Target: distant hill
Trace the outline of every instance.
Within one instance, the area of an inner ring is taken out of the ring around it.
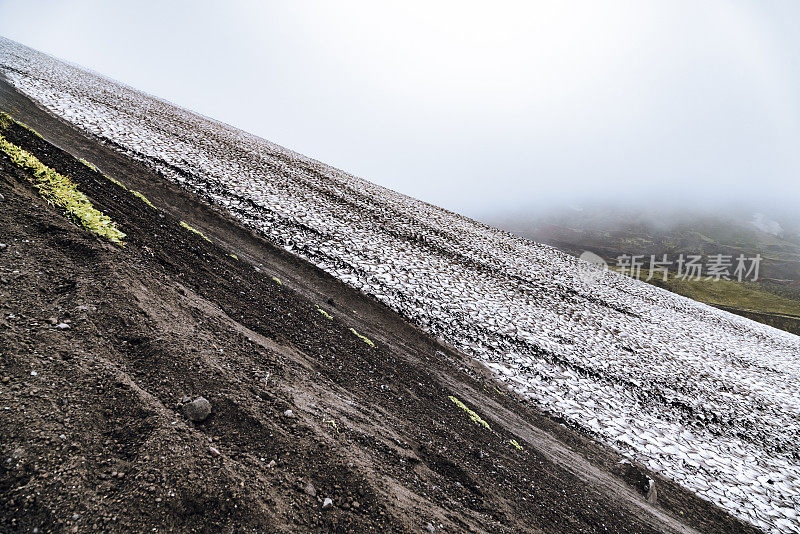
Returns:
[[[542,213],[520,213],[488,218],[487,222],[532,240],[551,245],[575,256],[589,251],[601,256],[612,269],[619,264],[618,257],[638,255],[643,257],[642,279],[674,292],[800,335],[800,219],[792,212],[736,207],[710,214],[702,213],[700,209],[688,210],[645,209],[621,206],[566,207]],[[740,254],[748,258],[761,257],[758,278],[754,283],[751,277],[744,277],[745,282],[705,280],[682,280],[677,277],[677,261],[680,256],[699,255],[704,266],[711,256],[720,254],[737,258]],[[663,259],[665,255],[672,262],[667,280],[660,274],[648,281],[650,258]]]

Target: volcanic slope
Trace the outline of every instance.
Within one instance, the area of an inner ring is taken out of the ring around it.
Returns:
[[[797,533],[800,502],[800,377],[800,338],[611,273],[586,273],[577,259],[380,187],[226,125],[182,109],[7,40],[0,41],[0,69],[12,85],[54,115],[121,152],[265,238],[390,307],[417,326],[481,361],[511,390],[664,475],[761,528]]]
[[[45,113],[3,85],[1,108],[29,119],[39,132],[97,163],[83,162],[6,117],[0,120],[2,138],[73,181],[81,192],[125,234],[124,245],[114,245],[71,222],[36,193],[34,176],[3,153],[0,157],[0,236],[0,333],[0,532],[221,531],[453,532],[742,532],[757,531],[687,491],[530,408],[491,379],[480,364],[405,322],[394,312],[310,264],[273,245],[169,183],[142,164],[100,144]],[[201,395],[213,408],[208,419],[195,424],[185,417],[180,404]]]

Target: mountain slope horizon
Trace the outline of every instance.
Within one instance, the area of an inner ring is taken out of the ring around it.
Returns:
[[[48,112],[237,221],[260,236],[385,305],[416,326],[481,362],[511,391],[578,428],[743,519],[763,528],[793,532],[800,475],[797,399],[793,391],[800,373],[797,357],[800,338],[688,300],[611,273],[594,273],[570,256],[375,185],[225,125],[200,117],[6,40],[0,40],[0,73],[18,90]],[[103,162],[91,162],[103,171]]]
[[[619,269],[621,261],[636,256],[642,267],[639,279],[691,298],[800,335],[800,224],[796,214],[759,210],[754,206],[732,205],[725,209],[719,207],[702,209],[685,207],[672,209],[615,204],[601,204],[505,214],[486,219],[489,223],[529,239],[548,244],[578,257],[588,251],[601,257],[611,268]],[[680,258],[687,260],[693,255],[705,267],[711,258],[721,256],[731,262],[724,279],[716,280],[705,275],[691,276],[678,272]],[[758,268],[740,280],[733,274],[740,255],[752,265],[753,258],[758,258]],[[665,261],[669,272],[666,278],[660,272],[651,274],[649,270],[652,262],[659,266]]]
[[[609,529],[641,532],[725,532],[748,527],[638,464],[621,464],[619,455],[565,428],[499,390],[475,362],[409,325],[388,309],[216,213],[134,161],[56,122],[0,82],[0,104],[43,124],[49,136],[114,170],[111,178],[0,114],[1,135],[70,179],[126,233],[124,246],[114,247],[73,224],[36,195],[28,174],[3,155],[0,159],[3,245],[0,266],[1,321],[0,381],[0,449],[5,460],[0,471],[0,529],[6,532],[174,530],[184,532],[299,531],[412,532],[420,530],[502,532],[601,532]],[[479,410],[492,427],[476,435],[467,405]],[[190,418],[187,407],[203,398],[211,413]],[[660,503],[647,502],[650,480],[658,482]]]

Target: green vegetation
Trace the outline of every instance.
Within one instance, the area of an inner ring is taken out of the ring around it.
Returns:
[[[517,449],[520,450],[524,450],[524,448],[515,440],[510,438],[509,443]]]
[[[115,243],[121,244],[125,234],[118,229],[113,221],[106,215],[94,208],[86,195],[79,191],[73,182],[67,177],[44,165],[33,155],[10,142],[0,135],[0,152],[7,154],[15,165],[31,173],[34,177],[31,181],[45,200],[49,203],[64,209],[65,215],[77,224]]]
[[[538,216],[518,215],[499,221],[501,227],[537,241],[550,244],[576,256],[588,250],[600,254],[614,271],[620,256],[640,256],[643,264],[648,266],[652,255],[658,261],[666,254],[670,269],[669,280],[663,281],[659,272],[652,281],[645,280],[649,271],[643,267],[640,279],[678,294],[796,334],[800,334],[800,221],[795,210],[776,210],[766,215],[783,229],[776,235],[763,229],[755,220],[754,208],[743,205],[729,206],[724,211],[677,207],[666,204],[662,207],[626,205],[622,204],[585,206],[579,211],[572,208],[555,209]],[[761,257],[758,282],[690,280],[676,280],[677,259],[682,255],[700,256],[704,268],[712,254],[730,255],[734,260],[740,255],[748,258]]]
[[[676,293],[706,303],[765,313],[773,313],[793,315],[800,315],[800,301],[779,296],[765,290],[756,283],[720,280],[716,281],[703,279],[699,280],[682,280],[672,277],[665,282],[660,279],[656,285]]]
[[[118,181],[115,179],[107,175],[103,174],[104,177],[108,180],[125,190],[128,191],[127,187],[126,187]]]
[[[375,346],[374,342],[369,339],[356,331],[356,330],[352,328],[348,329],[355,335],[371,347],[375,347]]]
[[[180,225],[184,228],[198,235],[208,242],[211,243],[212,241],[200,231],[192,227],[184,221],[180,221]]]
[[[42,137],[40,134],[30,127],[23,123],[18,121],[9,115],[3,112],[0,112],[0,131],[5,130],[12,123],[13,123],[27,130],[41,139]]]
[[[237,261],[239,260],[238,256],[234,254],[229,254],[227,255]]]
[[[462,402],[454,396],[447,397],[454,403],[468,414],[471,420],[477,424],[482,426],[491,431],[491,429],[488,423],[480,417],[477,413],[470,409]]]
[[[281,280],[276,277],[273,276],[272,279],[274,281],[280,285],[282,285],[282,284]]]
[[[489,393],[494,392],[499,395],[501,396],[505,396],[505,393],[499,389],[495,386],[493,386],[490,388],[485,384],[484,383],[483,388],[484,391]]]
[[[646,280],[649,270],[642,269],[639,279],[682,296],[720,308],[768,325],[800,335],[800,299],[795,297],[796,289],[753,282],[740,282],[732,280],[708,280],[704,277],[698,280],[690,278],[683,280],[671,272],[665,282],[662,278],[663,273],[657,273],[652,280]],[[612,266],[612,270],[618,270]]]
[[[96,172],[100,172],[99,171],[95,165],[85,159],[79,158],[79,161],[86,166],[92,170]]]
[[[336,421],[332,419],[327,419],[329,420],[323,420],[323,423],[328,424],[329,424],[336,433],[337,434],[339,433],[339,429],[338,425]]]
[[[330,320],[333,320],[333,316],[321,308],[317,305],[316,307],[317,311],[321,314],[326,318]]]
[[[152,208],[157,209],[155,205],[154,205],[141,193],[137,191],[133,190],[129,191],[135,196],[141,200],[146,204]],[[201,235],[200,232],[190,228],[189,229]]]

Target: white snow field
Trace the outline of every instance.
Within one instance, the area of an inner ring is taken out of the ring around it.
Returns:
[[[378,299],[433,335],[439,336],[488,365],[506,384],[543,408],[593,433],[597,438],[768,532],[800,532],[800,337],[713,308],[607,271],[594,277],[581,276],[580,261],[550,247],[537,244],[365,181],[232,127],[198,115],[0,37],[0,72],[18,89],[57,116],[159,169],[165,176],[226,211],[281,246]]]

